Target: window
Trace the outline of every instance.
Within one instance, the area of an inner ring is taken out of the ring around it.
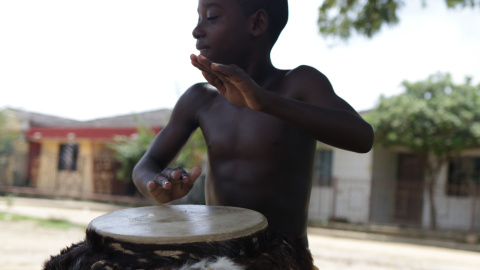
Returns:
[[[321,186],[328,186],[328,187],[332,185],[332,162],[333,150],[320,150],[316,152],[316,156],[314,166],[314,184]]]
[[[448,177],[447,181],[446,190],[447,195],[452,196],[460,196],[458,197],[468,196],[473,193],[473,188],[480,185],[480,157],[462,157],[453,160],[449,163],[448,172]]]
[[[60,144],[60,149],[58,161],[58,170],[62,170],[75,171],[77,170],[77,164],[79,147],[78,144],[62,144],[61,146]]]

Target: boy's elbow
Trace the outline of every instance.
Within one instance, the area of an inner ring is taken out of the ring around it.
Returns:
[[[138,187],[138,185],[140,181],[140,177],[139,177],[141,169],[140,168],[139,163],[137,163],[134,167],[132,173],[132,179],[135,185]]]
[[[372,149],[374,141],[374,132],[372,127],[370,126],[372,125],[367,124],[367,125],[364,132],[363,138],[357,150],[358,153],[368,153]]]

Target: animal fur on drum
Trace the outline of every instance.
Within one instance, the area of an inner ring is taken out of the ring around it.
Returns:
[[[238,265],[233,262],[233,260],[223,257],[219,258],[213,259],[206,259],[196,263],[187,265],[184,266],[177,270],[243,270],[247,269],[243,266]]]
[[[98,270],[102,269],[123,270],[137,269],[154,270],[195,270],[199,269],[220,270],[255,270],[259,269],[266,270],[304,270],[313,269],[312,258],[308,249],[298,240],[286,235],[273,235],[266,230],[262,231],[250,236],[221,242],[159,245],[147,244],[134,244],[102,236],[91,230],[86,231],[86,240],[62,250],[59,255],[53,256],[44,263],[44,270],[84,270],[89,269]],[[217,268],[226,263],[231,268]]]

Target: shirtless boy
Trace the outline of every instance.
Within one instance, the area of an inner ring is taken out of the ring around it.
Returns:
[[[236,206],[255,210],[265,215],[273,231],[293,233],[308,245],[306,231],[314,155],[317,141],[347,150],[362,153],[370,151],[373,141],[373,130],[348,103],[336,95],[328,79],[320,72],[310,66],[300,66],[291,70],[281,70],[274,67],[270,57],[271,50],[287,21],[288,15],[287,0],[198,0],[198,23],[193,32],[200,55],[191,55],[191,63],[201,71],[208,83],[195,84],[181,96],[174,108],[169,122],[155,138],[149,149],[136,166],[133,173],[135,184],[144,195],[164,204],[184,196],[190,191],[201,170],[196,167],[187,173],[181,168],[173,169],[167,168],[196,129],[200,128],[203,132],[208,150],[209,168],[206,183],[206,205]]]

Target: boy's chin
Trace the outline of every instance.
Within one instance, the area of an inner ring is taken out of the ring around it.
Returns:
[[[210,49],[206,49],[199,52],[199,56],[200,55],[204,57],[215,63],[227,65],[228,64],[233,64],[234,62],[230,57],[223,55],[214,54]]]
[[[218,63],[220,63],[221,59],[221,58],[218,57],[213,54],[212,54],[210,50],[204,50],[206,51],[201,51],[199,55],[200,55],[208,59],[213,62]]]
[[[219,57],[219,56],[204,54],[206,55],[201,55],[208,59],[214,63],[225,65],[237,64],[236,61],[235,61],[229,57]]]

